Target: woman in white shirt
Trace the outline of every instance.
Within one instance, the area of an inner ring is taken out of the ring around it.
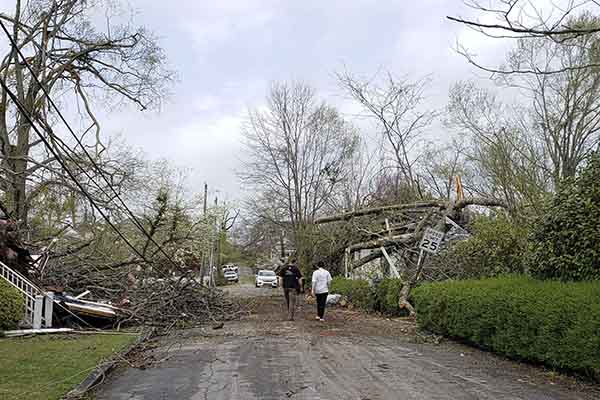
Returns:
[[[332,278],[329,272],[323,268],[324,262],[321,261],[313,266],[312,283],[312,295],[316,297],[317,303],[317,320],[324,321],[324,316],[326,303]]]

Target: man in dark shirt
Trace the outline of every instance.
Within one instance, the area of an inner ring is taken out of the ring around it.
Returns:
[[[288,317],[290,321],[294,320],[294,311],[295,313],[297,294],[300,292],[302,275],[297,266],[293,262],[286,265],[279,271],[279,277],[283,280],[282,285],[286,301],[288,313]]]

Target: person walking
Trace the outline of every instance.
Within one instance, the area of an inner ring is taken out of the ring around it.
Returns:
[[[312,283],[312,295],[316,297],[317,307],[317,315],[316,319],[322,322],[324,321],[324,317],[327,298],[332,278],[329,272],[324,267],[324,262],[321,261],[313,266]]]
[[[288,314],[288,318],[290,321],[294,321],[294,314],[296,308],[297,296],[300,291],[301,286],[302,274],[296,265],[293,259],[292,262],[286,265],[280,270],[279,275],[282,281],[282,285],[286,302]]]

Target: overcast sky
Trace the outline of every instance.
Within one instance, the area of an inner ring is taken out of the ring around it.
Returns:
[[[458,41],[494,64],[504,59],[504,49],[496,41],[484,38],[464,27],[445,20],[446,15],[472,16],[461,0],[281,0],[167,0],[130,0],[130,6],[136,11],[135,22],[156,32],[172,67],[178,72],[179,80],[172,88],[172,95],[159,113],[138,111],[134,106],[102,115],[104,134],[122,135],[129,144],[142,149],[149,159],[166,158],[179,167],[190,168],[190,189],[200,191],[204,181],[230,198],[240,195],[240,185],[235,175],[240,156],[240,125],[248,108],[262,105],[271,82],[282,80],[302,80],[314,86],[321,97],[349,112],[351,105],[343,98],[332,74],[344,68],[359,74],[370,75],[381,69],[387,69],[399,75],[407,74],[415,78],[430,74],[432,80],[427,102],[437,109],[444,106],[450,85],[458,80],[475,78],[479,73],[452,49]],[[442,138],[445,133],[439,128],[434,134]],[[15,4],[8,0],[2,0],[2,4]]]

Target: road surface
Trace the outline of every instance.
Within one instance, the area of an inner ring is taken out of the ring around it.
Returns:
[[[99,400],[177,399],[186,400],[214,399],[219,400],[281,399],[366,400],[390,399],[417,400],[449,399],[456,400],[468,399],[523,400],[600,399],[598,387],[578,383],[573,379],[557,375],[542,369],[508,361],[478,350],[450,342],[439,344],[429,343],[416,334],[413,323],[403,319],[391,320],[365,315],[355,311],[341,309],[329,310],[325,324],[315,320],[313,306],[301,300],[299,317],[293,322],[285,321],[280,290],[254,287],[250,283],[227,288],[233,295],[245,297],[244,304],[250,312],[242,320],[228,323],[220,331],[211,328],[183,331],[158,343],[157,358],[164,360],[149,369],[131,368],[115,373],[96,395]]]

